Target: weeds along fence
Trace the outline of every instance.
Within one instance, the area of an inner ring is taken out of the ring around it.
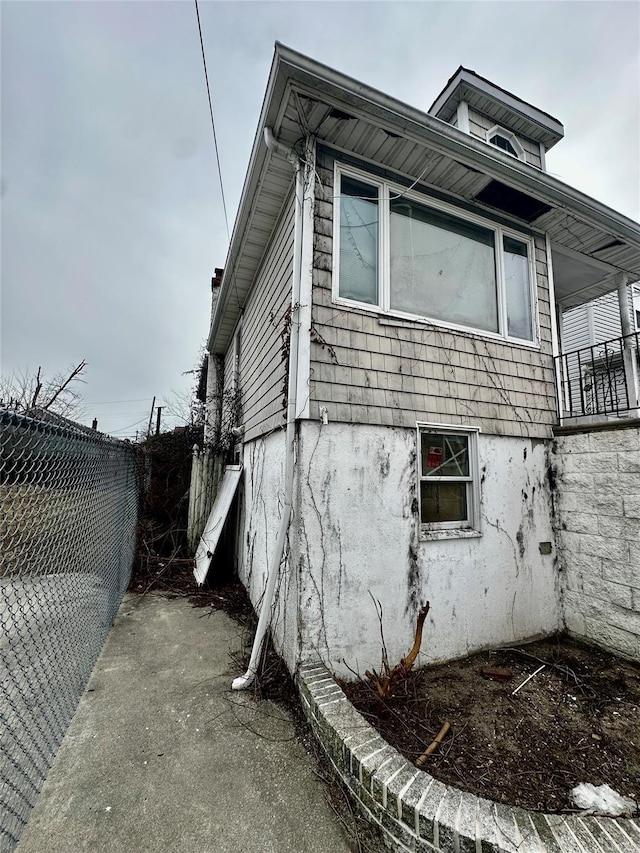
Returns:
[[[143,467],[134,446],[99,435],[68,422],[61,425],[0,410],[0,852],[11,851],[16,845],[102,647],[129,580],[136,542],[136,528]]]

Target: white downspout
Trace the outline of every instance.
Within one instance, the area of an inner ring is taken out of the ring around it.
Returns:
[[[565,399],[564,377],[562,360],[558,358],[562,353],[562,313],[556,304],[555,285],[552,256],[552,248],[548,232],[545,237],[547,272],[551,320],[552,353],[554,364],[554,371],[557,395],[559,424],[562,425],[564,419]]]
[[[302,268],[301,261],[302,231],[303,226],[302,215],[304,196],[304,179],[302,163],[295,153],[276,140],[268,126],[264,131],[264,139],[268,149],[276,152],[290,161],[295,168],[294,248],[291,317],[291,329],[289,353],[288,395],[285,448],[285,481],[284,504],[274,552],[268,569],[267,582],[247,672],[232,682],[232,690],[248,689],[254,681],[264,640],[271,616],[271,611],[293,504],[295,423],[298,362],[299,317]]]

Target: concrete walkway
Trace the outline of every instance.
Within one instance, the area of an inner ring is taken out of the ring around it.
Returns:
[[[18,853],[44,853],[178,851],[199,853],[347,853],[351,850],[339,823],[325,799],[323,786],[314,772],[314,763],[295,738],[293,724],[283,709],[266,702],[256,704],[250,696],[230,692],[231,679],[240,673],[228,654],[240,646],[240,627],[223,613],[193,608],[185,599],[126,596],[112,630],[17,849]]]

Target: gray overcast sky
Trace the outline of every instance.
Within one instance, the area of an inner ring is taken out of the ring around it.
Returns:
[[[210,280],[214,267],[224,265],[227,243],[193,2],[3,2],[1,7],[2,183],[1,352],[3,373],[37,364],[52,372],[87,358],[87,419],[98,416],[100,429],[125,436],[144,426],[154,393],[160,400],[192,382],[181,374],[194,366],[209,325]],[[634,219],[640,218],[640,5],[636,2],[321,2],[200,2],[200,8],[227,204],[232,229],[276,40],[426,111],[460,63],[563,121],[566,137],[548,154],[547,169],[561,179]]]

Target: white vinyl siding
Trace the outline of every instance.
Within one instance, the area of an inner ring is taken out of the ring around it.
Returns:
[[[562,350],[566,353],[616,338],[622,334],[617,291],[613,291],[563,313],[562,318]],[[628,304],[631,313],[631,297]]]
[[[245,430],[244,439],[249,440],[283,425],[283,387],[285,375],[285,364],[282,358],[282,332],[285,316],[291,304],[293,260],[294,220],[293,196],[291,194],[286,203],[260,267],[245,307],[242,323],[242,343],[240,357],[240,382]]]

